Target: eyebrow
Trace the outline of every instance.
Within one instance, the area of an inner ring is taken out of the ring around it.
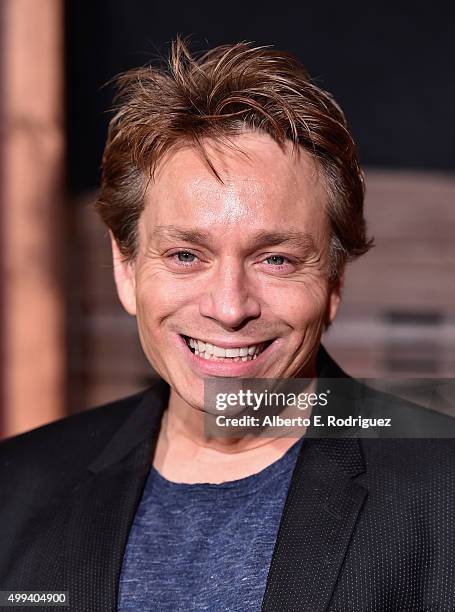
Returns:
[[[315,251],[316,247],[314,239],[311,233],[290,230],[277,232],[260,231],[253,236],[251,245],[254,250],[265,246],[275,246],[285,244],[307,251]],[[205,246],[210,246],[213,242],[213,238],[211,233],[197,228],[191,229],[186,229],[173,225],[155,226],[153,234],[159,238],[171,238]]]

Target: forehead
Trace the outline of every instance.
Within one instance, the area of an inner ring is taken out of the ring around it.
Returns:
[[[146,204],[140,223],[151,232],[154,226],[175,225],[211,230],[217,230],[225,235],[232,233],[243,236],[249,232],[292,229],[317,232],[327,229],[326,206],[327,195],[322,175],[316,161],[305,151],[293,152],[290,143],[282,148],[266,134],[244,134],[233,139],[234,148],[209,142],[205,143],[207,153],[221,180],[216,177],[199,151],[189,146],[170,153],[157,168],[154,181],[150,184],[146,197]]]

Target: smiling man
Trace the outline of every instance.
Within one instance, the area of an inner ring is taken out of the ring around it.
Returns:
[[[204,409],[204,379],[208,377],[277,378],[316,378],[316,358],[323,326],[334,318],[339,301],[339,279],[330,281],[330,225],[326,212],[327,193],[317,165],[311,156],[303,151],[294,152],[287,142],[281,146],[266,134],[248,131],[231,139],[234,149],[206,144],[206,150],[217,170],[218,178],[193,146],[170,152],[156,169],[154,181],[148,188],[137,231],[137,251],[132,261],[123,259],[116,238],[112,237],[115,276],[120,297],[127,311],[136,316],[142,345],[150,363],[171,388],[165,424],[160,431],[154,464],[164,476],[176,481],[202,482],[209,477],[215,481],[238,478],[254,473],[280,457],[296,440],[282,436],[263,445],[263,440],[214,440],[207,445],[202,424]],[[227,452],[230,458],[222,474],[219,470],[219,461],[225,462]]]
[[[4,500],[0,518],[3,546],[0,567],[0,588],[8,591],[66,591],[71,611],[120,611],[330,611],[454,610],[455,603],[453,569],[455,542],[451,521],[454,510],[454,447],[452,439],[383,439],[359,439],[350,429],[344,437],[317,438],[309,427],[290,435],[207,436],[203,424],[217,411],[204,394],[207,382],[247,379],[306,379],[307,390],[315,392],[321,379],[350,380],[321,347],[321,336],[336,316],[345,264],[370,249],[363,216],[363,178],[344,116],[330,95],[312,84],[303,66],[291,55],[243,43],[219,48],[195,59],[180,40],[175,41],[168,66],[137,69],[120,77],[118,103],[103,157],[103,177],[97,207],[110,232],[117,290],[125,310],[136,318],[142,348],[160,380],[152,389],[7,441],[2,446]],[[352,382],[353,394],[340,395],[333,408],[341,416],[358,409],[371,415],[397,410],[409,426],[414,408]],[[436,429],[448,432],[449,418],[435,416]]]

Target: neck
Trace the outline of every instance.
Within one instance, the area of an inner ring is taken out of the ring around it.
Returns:
[[[206,437],[204,429],[204,418],[208,418],[204,412],[189,405],[171,388],[168,406],[164,413],[153,462],[154,467],[168,480],[184,483],[219,483],[239,479],[261,471],[283,456],[286,452],[304,433],[304,428],[299,427],[293,432],[286,431],[286,436],[278,437],[273,432],[262,431],[260,436],[249,434],[238,437]],[[316,387],[316,379],[313,379],[306,391],[311,393]],[[280,416],[286,417],[286,410]],[[306,411],[305,417],[310,416]]]

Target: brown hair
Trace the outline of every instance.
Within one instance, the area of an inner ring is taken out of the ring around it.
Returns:
[[[146,188],[157,164],[170,149],[190,142],[198,148],[214,173],[219,177],[203,146],[203,140],[207,138],[229,143],[229,138],[248,130],[263,131],[281,144],[288,140],[307,151],[318,160],[327,186],[328,198],[327,212],[331,223],[332,233],[330,245],[330,277],[335,280],[344,263],[366,253],[373,241],[367,239],[363,214],[364,184],[355,146],[343,113],[330,94],[312,84],[304,66],[292,55],[265,47],[256,47],[246,42],[218,47],[200,56],[191,55],[185,43],[178,37],[172,44],[171,53],[166,65],[133,69],[117,78],[116,112],[110,123],[102,164],[102,183],[96,207],[103,220],[112,232],[125,259],[132,260],[136,256],[137,224],[143,209]]]

